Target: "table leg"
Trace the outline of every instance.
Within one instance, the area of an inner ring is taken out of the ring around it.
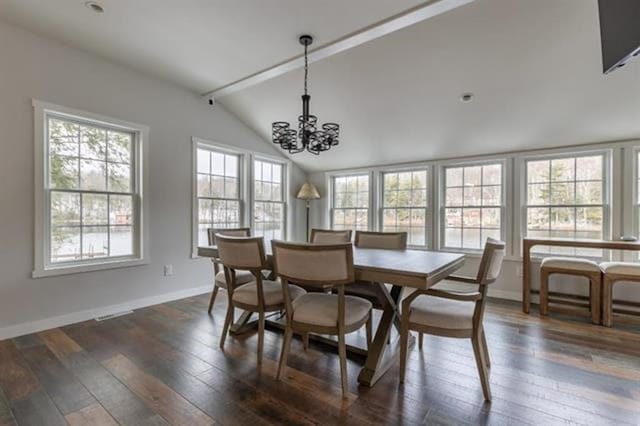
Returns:
[[[241,334],[246,332],[256,327],[256,321],[251,321],[251,317],[253,313],[249,311],[243,311],[241,315],[238,320],[231,325],[230,330],[230,334]]]
[[[389,294],[390,300],[385,306],[372,343],[369,349],[365,364],[358,377],[358,382],[363,385],[370,387],[374,385],[393,364],[399,355],[399,344],[397,341],[389,346],[389,356],[385,357],[387,346],[387,341],[392,327],[399,317],[397,308],[402,292],[402,287],[393,285],[390,295],[385,287],[384,291]],[[412,344],[414,339],[410,339]]]

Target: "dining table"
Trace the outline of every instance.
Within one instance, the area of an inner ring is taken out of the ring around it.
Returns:
[[[399,307],[404,289],[428,289],[447,277],[462,266],[465,258],[463,254],[412,249],[396,250],[362,248],[354,247],[354,268],[356,281],[369,283],[377,287],[377,291],[384,295],[380,318],[371,345],[366,349],[351,345],[347,345],[347,351],[363,356],[365,360],[357,381],[364,386],[373,386],[399,358],[400,344],[398,336],[389,344],[389,340],[393,326],[399,330],[400,324]],[[255,321],[251,321],[252,312],[244,312],[231,328],[232,333],[242,333],[255,326]],[[218,259],[218,251],[216,246],[199,246],[197,252],[200,257]],[[265,269],[272,272],[273,259],[270,243],[265,248],[267,265]],[[330,344],[334,341],[322,336],[311,336]],[[282,324],[272,321],[270,325],[281,328]]]

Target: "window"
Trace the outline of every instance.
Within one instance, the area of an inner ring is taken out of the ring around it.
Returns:
[[[254,234],[257,236],[263,236],[267,242],[273,239],[282,239],[286,238],[286,234],[285,230],[286,226],[285,219],[286,215],[285,192],[285,168],[284,164],[269,161],[256,159],[253,163],[254,167],[253,177],[254,175],[253,195],[254,199],[253,212],[253,218]]]
[[[427,170],[416,170],[414,171],[390,172],[383,172],[382,177],[383,183],[382,226],[383,232],[408,232],[408,245],[426,246],[427,194]]]
[[[369,174],[345,176],[337,176],[333,178],[333,192],[331,224],[333,229],[345,229],[368,230],[369,200]]]
[[[503,163],[491,163],[489,164],[462,166],[448,166],[444,168],[444,248],[480,249],[484,246],[484,242],[488,237],[502,239],[502,221],[503,191],[502,187],[503,177]]]
[[[217,150],[201,145],[197,147],[197,172],[198,245],[208,245],[207,228],[230,228],[242,226],[241,201],[241,181],[240,177],[241,159],[240,155]]]
[[[144,263],[146,246],[143,242],[142,214],[144,207],[141,188],[144,174],[140,168],[147,128],[140,126],[40,102],[34,100],[36,157],[35,180],[36,205],[34,277],[109,268],[123,265]]]
[[[602,239],[604,235],[605,200],[604,154],[546,159],[534,159],[526,161],[526,235],[539,238],[558,237],[581,239]],[[590,250],[567,248],[549,248],[539,247],[536,251],[570,254],[591,254],[598,256],[602,254],[600,250]]]

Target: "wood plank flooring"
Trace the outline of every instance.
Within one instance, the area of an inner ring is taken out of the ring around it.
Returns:
[[[484,403],[470,341],[426,336],[422,352],[415,346],[410,352],[406,384],[398,384],[398,366],[394,367],[372,388],[359,387],[356,380],[362,360],[349,359],[349,396],[341,398],[338,357],[328,347],[315,345],[305,352],[299,339],[294,340],[285,377],[279,383],[275,378],[282,335],[267,330],[263,366],[259,369],[256,363],[256,333],[228,338],[224,352],[217,345],[224,318],[225,298],[219,296],[212,317],[206,313],[208,294],[135,311],[129,315],[102,322],[90,321],[0,342],[0,425],[160,425],[375,424],[570,424],[603,425],[640,424],[640,321],[617,315],[614,329],[592,326],[586,318],[553,314],[547,319],[522,314],[518,303],[490,300],[485,324],[492,363],[491,376],[493,403]],[[364,332],[350,336],[350,343],[364,345]]]

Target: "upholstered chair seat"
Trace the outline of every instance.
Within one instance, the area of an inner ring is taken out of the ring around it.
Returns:
[[[554,268],[573,270],[591,271],[596,272],[600,270],[600,266],[595,262],[585,259],[574,258],[554,257],[549,257],[544,259],[541,263],[541,267]]]
[[[237,285],[244,284],[255,280],[255,276],[249,271],[239,270],[236,273],[236,281]],[[226,289],[227,285],[225,276],[224,271],[221,271],[216,274],[215,279],[216,284],[218,287]]]
[[[293,301],[293,320],[299,323],[327,327],[335,327],[338,323],[338,306],[339,300],[337,294],[307,293]],[[372,305],[369,301],[358,297],[350,296],[345,296],[344,300],[345,304],[345,327],[349,328],[364,321],[368,318]]]
[[[233,301],[245,305],[258,306],[258,291],[256,282],[253,281],[237,287],[233,293]],[[284,297],[281,283],[277,281],[263,280],[262,285],[265,306],[272,306],[278,304],[284,304]],[[289,285],[289,291],[294,301],[307,292],[301,288],[294,285]]]
[[[415,324],[419,324],[424,326],[445,329],[473,329],[473,316],[476,303],[473,301],[463,301],[438,298],[427,296],[420,296],[410,305],[409,322]]]
[[[613,327],[613,288],[616,283],[623,282],[636,285],[640,284],[640,264],[627,262],[603,262],[599,265],[603,276],[602,285],[602,324],[608,327]]]
[[[603,273],[607,274],[620,274],[625,275],[636,276],[640,277],[640,264],[636,263],[624,262],[602,262],[599,266]]]

